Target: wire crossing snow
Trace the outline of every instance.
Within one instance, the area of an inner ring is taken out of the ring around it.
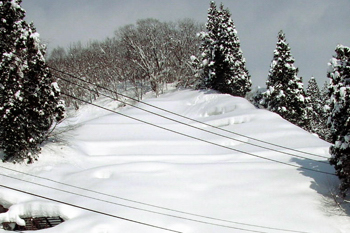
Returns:
[[[299,232],[332,233],[345,232],[350,226],[346,218],[330,212],[324,202],[330,184],[337,182],[335,177],[295,168],[249,156],[188,138],[146,125],[92,106],[86,105],[76,112],[70,112],[68,119],[56,128],[56,141],[45,145],[39,161],[31,166],[24,166],[8,164],[2,165],[12,169],[57,181],[43,180],[14,171],[1,169],[1,173],[33,182],[33,180],[43,185],[40,189],[25,182],[15,182],[7,177],[0,177],[1,184],[26,191],[110,214],[186,233],[235,232],[278,232],[282,229]],[[151,104],[206,123],[265,141],[328,157],[329,144],[286,121],[274,113],[257,109],[244,99],[221,94],[187,90],[170,92],[157,98],[147,97],[145,101]],[[42,200],[2,188],[0,192],[0,203],[7,207],[11,206],[8,213],[0,214],[0,221],[19,220],[20,216],[45,213],[63,217],[65,222],[51,229],[50,232],[127,232],[132,233],[141,232],[150,233],[163,231],[91,213],[61,204]],[[299,166],[315,168],[332,173],[333,169],[330,165],[294,157],[220,137],[187,127],[131,107],[120,108],[118,103],[106,98],[99,98],[97,104],[133,117],[219,144]],[[185,218],[189,216],[185,213],[193,213],[198,222],[167,216],[174,214],[170,209],[184,212],[175,214]],[[85,198],[43,187],[48,186],[93,197],[97,199]],[[207,221],[217,224],[222,224],[219,219],[230,220],[224,224],[233,228],[227,228],[200,223]],[[207,128],[195,122],[178,117],[168,116],[201,127]],[[107,202],[116,202],[127,205],[133,205],[135,209],[112,205]],[[122,197],[140,202],[131,203],[126,200],[116,199],[112,196]],[[164,111],[153,109],[149,110],[165,115]],[[150,212],[138,211],[136,208],[147,208]],[[238,139],[247,141],[251,140],[235,135]],[[151,211],[162,212],[166,215],[155,214]],[[158,209],[153,206],[160,206],[169,209]],[[210,221],[201,216],[213,217]],[[101,193],[92,193],[87,190],[94,190]],[[313,159],[313,155],[304,155]],[[66,187],[62,183],[72,185]],[[72,186],[84,188],[80,190]]]

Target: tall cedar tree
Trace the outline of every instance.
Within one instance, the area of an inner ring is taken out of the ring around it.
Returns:
[[[278,35],[278,40],[271,65],[266,84],[267,85],[267,89],[262,95],[261,105],[269,110],[277,113],[285,119],[303,128],[307,128],[308,126],[306,103],[307,101],[303,87],[302,78],[297,76],[298,70],[294,65],[294,59],[291,54],[289,46],[286,41],[285,34],[281,30]]]
[[[59,121],[63,118],[64,112],[64,106],[59,97],[59,89],[56,82],[52,78],[44,60],[45,48],[40,44],[39,35],[32,24],[28,25],[24,20],[25,12],[20,5],[22,0],[0,0],[0,7],[0,76],[0,147],[5,154],[3,158],[4,161],[20,162],[25,161],[30,163],[37,159],[40,149],[40,145],[47,137],[48,132],[56,120]]]
[[[223,7],[222,3],[219,9],[217,9],[215,2],[211,2],[208,12],[208,19],[206,25],[207,32],[201,32],[199,35],[202,41],[200,50],[202,51],[199,67],[202,88],[208,88],[216,90],[220,92],[243,97],[251,90],[251,85],[252,85],[249,73],[245,66],[245,59],[243,58],[243,54],[240,48],[240,41],[229,11]]]
[[[330,148],[331,157],[330,162],[335,168],[337,176],[340,178],[341,183],[340,187],[341,193],[345,196],[349,192],[350,184],[350,48],[342,45],[338,45],[335,50],[336,54],[331,60],[329,64],[329,68],[327,76],[330,80],[329,92],[330,98],[330,115],[328,121],[331,131],[332,140],[334,144]]]
[[[320,137],[328,142],[332,143],[333,140],[331,138],[331,131],[328,123],[328,119],[330,115],[330,104],[329,85],[330,87],[329,81],[326,81],[320,91],[321,97],[321,106],[323,106],[322,111],[323,109],[323,114],[324,122],[323,129]]]
[[[311,76],[311,79],[309,80],[306,92],[306,95],[308,99],[309,100],[307,104],[308,110],[308,116],[310,125],[309,126],[309,131],[313,133],[316,133],[319,137],[324,138],[324,132],[326,125],[327,120],[326,119],[326,115],[323,109],[324,108],[324,104],[321,95],[321,93],[315,78]]]

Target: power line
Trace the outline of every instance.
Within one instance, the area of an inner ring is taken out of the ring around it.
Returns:
[[[121,217],[116,215],[110,214],[100,211],[95,210],[90,208],[88,208],[78,205],[73,204],[55,199],[46,197],[41,195],[36,194],[18,189],[1,184],[0,183],[0,187],[2,187],[8,189],[26,194],[37,197],[43,199],[63,204],[77,208],[91,212],[107,216],[114,218],[120,219],[126,221],[133,222],[131,223],[139,224],[154,228],[160,229],[166,231],[178,233],[184,233],[179,231],[157,226],[155,225],[142,222],[134,220],[127,218]]]
[[[77,80],[81,81],[110,92],[123,97],[134,101],[154,108],[174,115],[194,122],[202,124],[206,126],[210,127],[223,131],[236,135],[247,138],[252,140],[270,145],[281,148],[296,152],[314,156],[317,157],[324,158],[328,159],[328,157],[311,153],[283,146],[258,139],[241,134],[212,125],[195,119],[190,118],[174,112],[168,110],[139,100],[128,96],[113,90],[111,90],[107,88],[80,78],[74,75],[57,69],[52,67],[48,66],[48,68],[71,77]],[[60,79],[64,79],[61,76]],[[77,83],[72,83],[75,84]]]
[[[232,229],[243,231],[258,233],[268,233],[264,231],[262,231],[252,230],[243,228],[230,226],[226,225],[213,223],[205,221],[198,220],[174,215],[162,213],[155,211],[145,209],[126,205],[110,201],[108,201],[93,197],[76,193],[75,192],[67,191],[62,189],[50,187],[51,186],[44,185],[14,177],[6,175],[0,173],[0,176],[8,177],[9,178],[28,183],[47,188],[66,193],[71,194],[89,199],[106,203],[132,209],[146,212],[160,215],[189,221],[208,225]],[[242,225],[259,228],[261,228],[273,230],[277,230],[286,232],[303,233],[308,233],[306,232],[299,231],[280,229],[281,228],[266,227],[257,225],[247,224],[240,224]],[[217,219],[212,219],[215,220]],[[218,220],[221,221],[223,220]]]
[[[221,134],[210,131],[190,124],[186,123],[180,121],[148,110],[129,103],[125,101],[120,100],[117,98],[111,97],[105,94],[101,93],[98,93],[101,95],[127,105],[131,106],[135,108],[146,112],[163,118],[192,128],[208,133],[225,138],[236,141],[253,146],[264,149],[291,156],[309,160],[320,163],[329,164],[329,162],[316,160],[302,156],[274,149],[263,146],[258,145],[248,142],[247,142],[234,138]],[[96,92],[96,91],[78,84],[66,79],[62,78],[61,77],[62,80],[87,90]]]
[[[95,106],[115,113],[135,120],[167,130],[185,136],[208,143],[238,152],[254,156],[260,158],[275,162],[280,163],[291,166],[316,172],[333,175],[335,175],[331,173],[325,172],[303,167],[267,158],[249,153],[224,146],[208,141],[188,135],[172,130],[144,121],[117,112],[92,103],[88,102],[67,94],[61,93],[70,97]],[[48,188],[92,199],[126,207],[164,215],[167,216],[174,217],[196,222],[213,225],[231,228],[246,231],[264,233],[260,231],[254,231],[241,228],[237,228],[223,225],[210,223],[202,221],[185,218],[178,216],[164,214],[153,211],[143,209],[135,207],[132,207],[118,203],[110,202],[87,196],[59,189],[54,188],[47,186],[7,176],[7,177],[31,183]],[[45,199],[72,206],[78,208],[112,217],[117,218],[128,221],[165,230],[175,232],[179,232],[169,229],[155,226],[150,224],[144,223],[129,219],[124,218],[106,213],[64,202],[35,194],[3,185],[0,185],[2,187],[34,196]],[[260,147],[266,149],[282,153],[282,152],[268,148],[241,141],[241,142]],[[161,115],[159,114],[155,114],[160,116],[176,122],[181,123],[181,122]],[[283,230],[275,228],[263,227],[264,228],[278,230]],[[221,128],[210,125],[209,126],[222,130]],[[298,157],[305,158],[297,155],[289,154],[290,155]],[[226,137],[226,136],[214,133],[214,134],[219,136]],[[202,124],[206,125],[208,124],[198,121],[196,121]],[[301,231],[297,231],[285,230],[284,231],[299,232]],[[229,138],[233,140],[240,141],[238,139]],[[262,226],[250,225],[256,227],[260,227]],[[204,130],[209,133],[213,133],[213,132],[208,131]],[[152,113],[146,109],[145,111]],[[318,162],[324,162],[320,161],[312,160]],[[244,137],[249,138],[249,137],[242,135]],[[211,218],[214,220],[219,220],[217,219]],[[180,116],[186,118],[186,117],[179,115]],[[194,127],[201,130],[200,128]],[[145,110],[140,108],[138,109]],[[193,127],[187,124],[186,125]],[[196,120],[190,119],[194,121]]]
[[[304,167],[272,159],[261,156],[251,153],[236,149],[226,146],[222,145],[206,140],[199,138],[174,130],[170,129],[139,119],[107,108],[81,99],[66,93],[62,92],[61,94],[65,95],[66,96],[80,101],[105,110],[128,118],[146,124],[177,134],[209,144],[213,145],[233,151],[248,155],[262,159],[281,164],[293,167],[304,170],[312,171],[315,172],[329,175],[336,176],[334,173],[327,172]]]
[[[191,213],[153,205],[142,202],[132,200],[104,193],[88,189],[72,185],[46,178],[30,174],[12,169],[1,166],[0,167],[1,168],[12,171],[29,176],[45,180],[62,185],[101,195],[118,199],[146,206],[174,212],[202,218],[229,223],[246,226],[260,228],[264,229],[277,230],[286,232],[305,233],[307,232],[304,232],[291,230],[271,227],[264,226],[244,223],[232,221],[201,215]],[[212,225],[214,225],[207,222],[194,220],[177,216],[165,214],[159,212],[146,210],[141,208],[133,207],[122,204],[107,201],[80,194],[75,193],[68,191],[63,190],[40,184],[33,182],[24,180],[14,177],[6,175],[0,173],[0,175],[10,178],[15,179],[29,183],[56,190],[72,194],[77,195],[96,200],[125,207],[144,211],[166,216],[183,219],[191,221],[199,222]],[[223,227],[227,226],[220,224],[213,224],[215,225]]]

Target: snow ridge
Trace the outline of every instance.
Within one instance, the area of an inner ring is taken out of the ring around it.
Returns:
[[[112,202],[159,211],[165,214],[175,214],[170,212],[112,197],[114,196],[149,204],[210,217],[254,225],[246,226],[229,223],[223,224],[232,227],[243,228],[248,231],[281,232],[277,230],[267,230],[256,226],[261,226],[307,232],[330,233],[346,232],[350,225],[347,218],[332,213],[323,205],[330,183],[336,184],[337,180],[329,176],[289,167],[197,141],[137,122],[92,106],[83,106],[58,127],[55,132],[61,132],[59,141],[46,144],[38,162],[29,166],[8,164],[2,166],[87,189],[83,191],[45,180],[41,180],[11,171],[5,171],[9,175],[14,176],[89,196]],[[327,157],[329,144],[286,121],[276,114],[256,108],[245,99],[228,95],[189,90],[184,90],[166,93],[157,98],[146,98],[146,102],[195,119],[255,138]],[[118,232],[164,232],[136,224],[102,216],[59,204],[55,204],[12,191],[0,188],[0,203],[10,207],[10,212],[0,215],[0,221],[11,220],[21,223],[20,217],[30,215],[62,215],[66,221],[55,227],[41,232]],[[1,183],[89,208],[187,233],[235,232],[233,229],[173,218],[139,211],[44,188],[39,188],[1,176]],[[226,139],[177,124],[131,107],[124,107],[117,110],[125,114],[236,149],[300,166],[311,167],[316,166],[314,162],[254,147],[244,143],[233,143]],[[118,103],[102,98],[96,102],[112,108],[118,107]],[[319,170],[334,172],[329,164],[317,164]],[[208,127],[181,118],[187,123],[206,128]],[[195,217],[196,219],[221,224],[222,222]],[[88,192],[94,190],[111,196]],[[181,218],[189,215],[177,213]],[[305,157],[315,159],[311,154]]]

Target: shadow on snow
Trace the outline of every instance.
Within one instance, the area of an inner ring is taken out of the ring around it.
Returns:
[[[322,196],[323,204],[325,212],[331,215],[337,214],[350,216],[350,211],[349,196],[345,199],[340,196],[338,189],[339,185],[339,181],[338,177],[327,174],[320,173],[313,171],[299,168],[300,173],[307,177],[313,178],[311,182],[310,187]],[[335,174],[335,170],[330,164],[320,163],[316,161],[307,160],[305,159],[293,158],[291,161],[305,168],[309,168],[311,169]],[[327,161],[326,159],[322,161]]]

